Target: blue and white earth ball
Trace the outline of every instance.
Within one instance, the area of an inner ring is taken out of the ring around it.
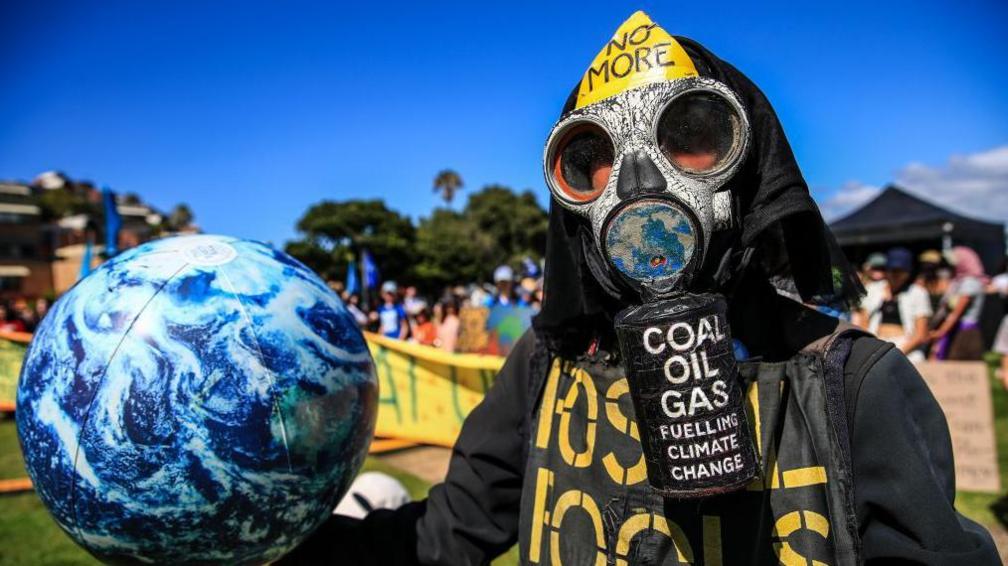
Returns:
[[[101,560],[116,562],[196,563],[261,563],[275,560],[297,545],[327,518],[363,463],[375,426],[378,382],[365,340],[338,297],[313,272],[288,255],[257,242],[214,236],[185,236],[146,243],[107,262],[59,299],[38,329],[26,355],[17,392],[17,427],[26,465],[37,492],[60,526],[77,542]]]

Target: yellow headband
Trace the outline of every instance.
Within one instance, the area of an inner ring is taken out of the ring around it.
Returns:
[[[580,108],[622,92],[645,84],[698,75],[695,66],[681,45],[669,34],[655,23],[642,11],[637,11],[618,28],[613,37],[597,55],[584,75],[579,87],[575,108]]]

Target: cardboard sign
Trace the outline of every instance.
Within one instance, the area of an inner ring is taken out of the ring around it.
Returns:
[[[489,317],[489,309],[485,307],[462,307],[459,313],[460,323],[457,350],[464,353],[477,353],[486,351],[489,338],[487,328],[487,321]]]
[[[987,366],[981,362],[927,362],[916,365],[944,412],[949,426],[954,453],[957,490],[1000,493],[1000,477],[997,459],[992,402]]]

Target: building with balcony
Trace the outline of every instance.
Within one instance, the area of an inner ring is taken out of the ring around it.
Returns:
[[[61,173],[47,171],[30,182],[0,181],[0,299],[54,297],[68,290],[79,277],[87,243],[92,242],[92,268],[102,261],[105,239],[101,191],[88,182],[73,181]],[[117,195],[116,207],[121,219],[121,227],[117,235],[119,250],[131,248],[164,233],[164,215],[145,203],[136,194]]]
[[[42,210],[33,194],[32,187],[20,183],[0,182],[0,298],[10,298],[16,296],[42,296],[50,294],[53,286],[50,262],[52,251],[51,243],[47,237],[47,224],[42,217]]]

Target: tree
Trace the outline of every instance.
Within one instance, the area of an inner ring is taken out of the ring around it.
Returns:
[[[548,220],[547,212],[541,208],[530,190],[518,195],[507,187],[494,185],[472,195],[461,214],[444,208],[435,210],[430,217],[422,219],[417,230],[417,261],[414,273],[420,286],[431,293],[451,284],[488,280],[495,266],[506,263],[516,267],[525,256],[538,260],[544,255]]]
[[[188,205],[184,203],[178,203],[172,210],[169,215],[168,222],[172,229],[177,231],[191,226],[194,220],[194,214]]]
[[[399,278],[407,280],[412,276],[413,264],[416,256],[414,242],[416,231],[409,219],[388,208],[382,200],[323,201],[310,207],[301,218],[296,226],[302,237],[287,244],[286,251],[327,278],[341,280],[345,278],[347,264],[352,257],[359,257],[362,250],[367,249],[374,259],[383,278]]]
[[[417,229],[417,249],[418,257],[415,272],[419,286],[428,293],[437,293],[446,286],[483,280],[486,276],[486,265],[493,265],[496,254],[492,238],[475,230],[472,221],[462,214],[445,208],[434,209],[431,216],[421,220]]]
[[[414,284],[429,293],[436,293],[448,285],[487,280],[496,266],[504,262],[516,267],[524,257],[541,258],[544,254],[548,220],[546,211],[541,208],[530,190],[519,194],[504,186],[489,186],[471,196],[464,210],[460,213],[443,207],[436,209],[415,227],[408,218],[390,209],[380,200],[323,201],[310,207],[296,224],[301,238],[287,243],[286,250],[328,279],[344,280],[348,261],[365,249],[371,252],[383,279],[394,279],[404,284]]]
[[[548,214],[537,202],[533,193],[528,190],[518,194],[507,187],[499,185],[489,185],[479,192],[471,195],[463,213],[472,224],[475,232],[491,238],[495,256],[484,270],[488,272],[485,276],[498,264],[505,263],[515,266],[525,257],[530,257],[536,260],[543,258],[548,228]]]
[[[286,252],[314,270],[323,278],[327,280],[345,280],[347,257],[340,253],[334,254],[332,250],[327,250],[309,239],[303,239],[288,242],[285,247]]]
[[[434,192],[439,193],[449,207],[455,195],[464,185],[463,181],[459,174],[453,170],[449,169],[444,169],[437,174],[434,180]]]
[[[90,201],[84,196],[66,188],[44,190],[39,198],[39,204],[46,219],[53,220],[76,214],[87,214],[93,216],[101,214],[101,206]]]

